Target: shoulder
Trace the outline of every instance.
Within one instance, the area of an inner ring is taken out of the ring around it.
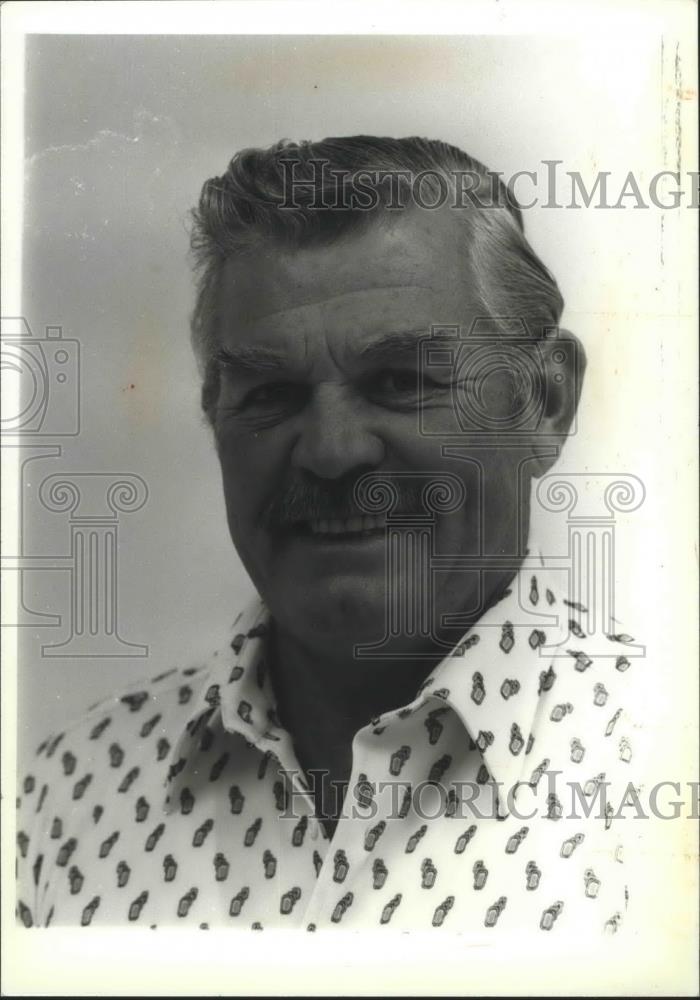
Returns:
[[[211,674],[211,664],[165,670],[132,685],[92,706],[80,717],[42,739],[33,756],[20,761],[17,790],[17,837],[19,849],[47,833],[54,817],[70,812],[76,816],[87,809],[97,791],[103,797],[118,797],[139,777],[139,784],[155,789],[162,786],[172,749],[196,707]]]
[[[166,666],[91,706],[79,717],[57,731],[44,736],[34,754],[20,761],[17,806],[25,812],[40,812],[45,799],[50,798],[79,802],[88,786],[106,776],[110,789],[117,772],[136,769],[153,783],[166,773],[171,750],[194,714],[211,709],[211,700],[207,698],[208,689],[220,672],[231,642],[230,633],[259,611],[259,598],[255,597],[243,610],[230,628],[215,641],[204,657],[183,667]]]
[[[161,802],[173,748],[200,704],[208,708],[204,697],[213,668],[212,664],[164,670],[93,705],[83,716],[42,740],[31,759],[21,762],[16,798],[17,816],[16,824],[18,895],[18,916],[25,926],[37,925],[45,916],[47,894],[63,874],[74,872],[76,849],[92,836],[102,836],[106,824],[118,830],[125,811],[135,811],[138,820]],[[108,850],[112,841],[108,837],[101,849]]]
[[[118,732],[126,731],[132,734],[145,730],[147,722],[153,720],[152,712],[168,713],[170,717],[187,714],[193,698],[207,678],[211,669],[210,664],[180,668],[171,668],[137,681],[90,705],[82,714],[71,720],[59,730],[46,735],[36,749],[35,758],[37,762],[63,758],[69,746],[79,743],[88,747],[106,742]],[[158,723],[152,722],[155,729]],[[142,736],[148,735],[147,729]]]

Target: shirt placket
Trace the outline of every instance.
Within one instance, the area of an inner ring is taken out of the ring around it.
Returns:
[[[413,766],[400,775],[391,773],[391,760],[407,746],[415,745],[420,723],[412,710],[401,709],[358,731],[353,740],[351,773],[342,814],[332,838],[326,845],[325,858],[305,913],[307,928],[311,930],[338,927],[353,922],[352,908],[366,910],[367,905],[382,913],[384,854],[395,857],[397,837],[409,832],[410,814],[401,817],[402,789],[424,776],[415,771],[425,763],[424,755],[419,755]],[[373,789],[372,801],[376,804],[376,811],[360,807],[367,789]],[[388,781],[396,782],[394,789],[381,786]]]

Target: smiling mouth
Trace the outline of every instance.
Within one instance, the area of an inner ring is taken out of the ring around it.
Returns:
[[[309,521],[298,521],[288,526],[299,536],[323,540],[341,541],[346,540],[361,540],[374,537],[385,532],[387,522],[384,516],[361,515],[348,518],[316,519]]]

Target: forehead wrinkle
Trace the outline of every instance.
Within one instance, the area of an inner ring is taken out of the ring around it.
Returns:
[[[274,317],[282,315],[288,316],[293,315],[299,311],[311,307],[320,307],[344,300],[352,299],[358,296],[366,296],[376,292],[399,289],[433,291],[433,286],[413,283],[409,284],[400,283],[380,285],[360,288],[317,299],[312,298],[288,307],[248,315],[249,321],[256,323]]]

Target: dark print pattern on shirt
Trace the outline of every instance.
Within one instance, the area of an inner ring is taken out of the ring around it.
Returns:
[[[85,720],[43,741],[20,783],[18,803],[18,920],[25,926],[161,926],[341,928],[444,929],[490,934],[513,928],[549,933],[617,930],[626,906],[622,842],[626,823],[610,811],[632,779],[636,737],[625,709],[632,662],[611,645],[612,656],[589,656],[576,612],[557,595],[557,584],[544,573],[517,577],[509,595],[490,610],[424,683],[413,702],[372,721],[356,735],[349,798],[357,813],[341,819],[331,841],[317,820],[287,732],[280,725],[265,663],[267,614],[258,599],[238,619],[227,642],[206,665],[167,671],[92,710]],[[552,612],[561,609],[562,630],[519,625],[519,596]],[[587,806],[607,787],[609,808],[570,818],[568,780],[579,782]],[[633,640],[622,632],[609,638],[615,645]],[[474,802],[463,810],[464,787]]]

